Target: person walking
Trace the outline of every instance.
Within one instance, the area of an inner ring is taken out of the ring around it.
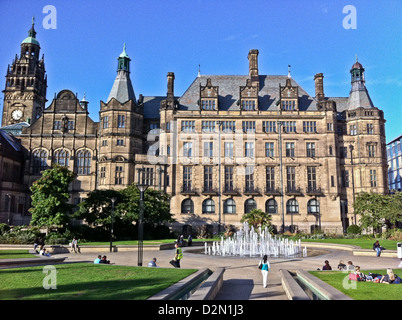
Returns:
[[[183,257],[183,253],[181,248],[177,242],[175,245],[175,255],[173,260],[169,262],[176,268],[180,268],[180,261]]]
[[[73,252],[77,253],[78,249],[78,240],[74,237],[71,243],[71,252],[75,251]]]
[[[265,288],[267,287],[268,275],[269,270],[270,266],[269,262],[267,258],[267,255],[264,255],[262,260],[260,260],[259,265],[259,267],[261,270],[262,275],[263,279],[263,287]]]

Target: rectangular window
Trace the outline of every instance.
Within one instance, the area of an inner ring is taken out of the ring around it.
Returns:
[[[185,132],[195,132],[195,121],[189,121],[185,120],[187,121],[182,121],[182,131]]]
[[[266,157],[274,157],[274,142],[266,142],[265,145],[265,153]]]
[[[295,110],[295,100],[282,100],[282,109],[285,110]]]
[[[317,190],[316,172],[316,167],[307,167],[308,189],[308,190],[312,191]]]
[[[376,180],[377,182],[377,179],[376,170],[370,170],[370,186],[372,187],[376,187],[377,185]]]
[[[204,157],[213,157],[213,142],[204,142],[204,153],[203,151]]]
[[[303,121],[303,132],[308,133],[315,133],[317,132],[316,127],[316,121]]]
[[[255,100],[242,100],[242,110],[246,110],[247,111],[251,110],[255,110],[255,104],[256,106]]]
[[[225,174],[225,191],[232,191],[234,190],[233,179],[233,166],[225,166],[225,170],[224,168]]]
[[[250,167],[249,166],[245,167],[245,185],[246,191],[253,191],[254,189],[254,172],[255,168],[254,166]]]
[[[369,145],[367,146],[368,150],[368,156],[371,157],[375,157],[375,145]]]
[[[229,158],[233,158],[234,154],[234,146],[233,142],[225,142],[224,145],[224,153],[225,157]]]
[[[152,186],[154,183],[154,169],[152,168],[145,168],[142,175],[142,183],[148,185],[148,186]]]
[[[119,146],[123,146],[124,144],[124,140],[122,139],[117,139],[117,141],[116,145]]]
[[[295,171],[295,167],[286,167],[286,171],[287,185],[287,190],[290,191],[295,190],[296,188]]]
[[[216,102],[215,104],[215,99],[202,99],[202,110],[215,110],[215,108]]]
[[[102,146],[107,146],[108,144],[108,140],[102,140]]]
[[[235,121],[222,121],[222,131],[225,132],[235,132]]]
[[[108,116],[104,116],[103,119],[103,129],[108,128],[109,126],[109,118]]]
[[[252,142],[246,142],[245,145],[245,157],[252,157],[250,158],[254,157],[254,143]]]
[[[188,166],[184,166],[183,169],[183,191],[190,191],[192,188],[192,167]]]
[[[106,167],[101,167],[100,170],[100,184],[106,184]]]
[[[213,167],[211,166],[204,166],[204,190],[207,191],[211,191],[213,186]]]
[[[342,170],[341,173],[342,186],[345,187],[349,187],[349,174],[348,170]]]
[[[256,121],[244,121],[243,120],[242,125],[243,132],[254,132],[256,131],[255,122]]]
[[[276,121],[263,121],[263,131],[267,133],[274,132],[276,132]]]
[[[67,126],[68,126],[68,130],[74,130],[74,121],[68,121]]]
[[[183,145],[183,156],[186,157],[192,157],[192,142],[184,142]]]
[[[286,142],[286,157],[295,157],[295,143],[293,142]]]
[[[307,143],[306,144],[306,156],[312,158],[314,158],[316,153],[315,150],[315,143],[313,142],[309,142]]]
[[[150,129],[150,130],[157,129],[158,129],[159,125],[158,123],[152,123],[149,125]]]
[[[285,121],[284,124],[284,132],[288,133],[295,132],[296,132],[296,121]]]
[[[202,121],[202,132],[215,132],[215,121]]]
[[[357,125],[355,124],[351,125],[350,126],[350,135],[351,135],[353,136],[357,134]]]
[[[347,158],[348,156],[348,152],[347,147],[340,147],[340,157],[343,158]]]
[[[267,191],[273,191],[275,188],[275,168],[273,167],[266,167],[266,185]]]
[[[327,123],[327,131],[333,131],[333,123]]]
[[[115,183],[116,185],[120,185],[123,184],[124,180],[124,177],[123,166],[116,166],[115,171]]]
[[[367,125],[367,134],[374,134],[374,127],[372,123],[368,124]]]
[[[59,121],[54,121],[54,125],[53,129],[56,130],[60,130],[61,126],[61,122]]]

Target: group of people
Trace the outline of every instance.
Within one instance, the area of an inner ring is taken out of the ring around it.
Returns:
[[[397,284],[401,283],[401,278],[393,272],[394,271],[390,268],[387,269],[387,273],[384,275],[369,272],[368,276],[361,271],[360,266],[354,266],[352,261],[348,261],[347,265],[341,260],[337,266],[337,270],[346,271],[350,272],[349,277],[350,280],[363,281],[370,281],[378,283]],[[325,260],[322,270],[333,270],[328,260]]]
[[[104,254],[103,258],[101,255],[98,255],[98,256],[94,261],[95,264],[110,264],[110,260],[107,260],[107,258]]]
[[[179,246],[179,242],[176,242],[175,245],[175,254],[173,260],[170,261],[170,263],[173,267],[178,268],[180,268],[180,262],[183,257],[183,252],[180,245]],[[156,263],[157,259],[155,257],[148,263],[148,267],[158,267]]]

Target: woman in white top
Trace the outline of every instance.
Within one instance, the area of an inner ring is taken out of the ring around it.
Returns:
[[[261,271],[263,278],[263,287],[266,288],[267,286],[267,282],[268,274],[270,266],[270,265],[267,259],[267,255],[264,255],[262,260],[260,260],[259,267],[261,266]]]

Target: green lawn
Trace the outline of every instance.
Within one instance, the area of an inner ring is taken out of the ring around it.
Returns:
[[[0,250],[0,259],[9,259],[28,258],[35,258],[39,256],[32,254],[31,253],[30,255],[29,250],[25,250],[21,249],[23,250]]]
[[[329,243],[340,244],[353,245],[361,247],[363,249],[372,249],[374,244],[375,240],[371,239],[372,240],[356,239],[301,239],[302,242],[312,242]],[[390,240],[383,240],[379,239],[380,244],[384,247],[389,250],[397,250],[397,243],[402,241]]]
[[[21,299],[28,300],[81,300],[144,300],[195,272],[195,269],[177,269],[138,267],[107,265],[100,265],[84,263],[56,264],[55,266],[57,272],[55,284],[57,285],[57,289],[44,289],[43,285],[45,277],[50,276],[49,272],[44,273],[43,267],[30,267],[6,269],[0,269],[0,300],[9,300]],[[53,284],[48,280],[45,284]]]
[[[355,300],[402,300],[402,284],[389,284],[369,282],[349,281],[348,278],[348,273],[339,271],[310,271],[311,274],[322,280]],[[363,270],[361,271],[368,276],[369,272],[385,275],[387,270]],[[402,277],[402,269],[394,269],[394,273]]]

